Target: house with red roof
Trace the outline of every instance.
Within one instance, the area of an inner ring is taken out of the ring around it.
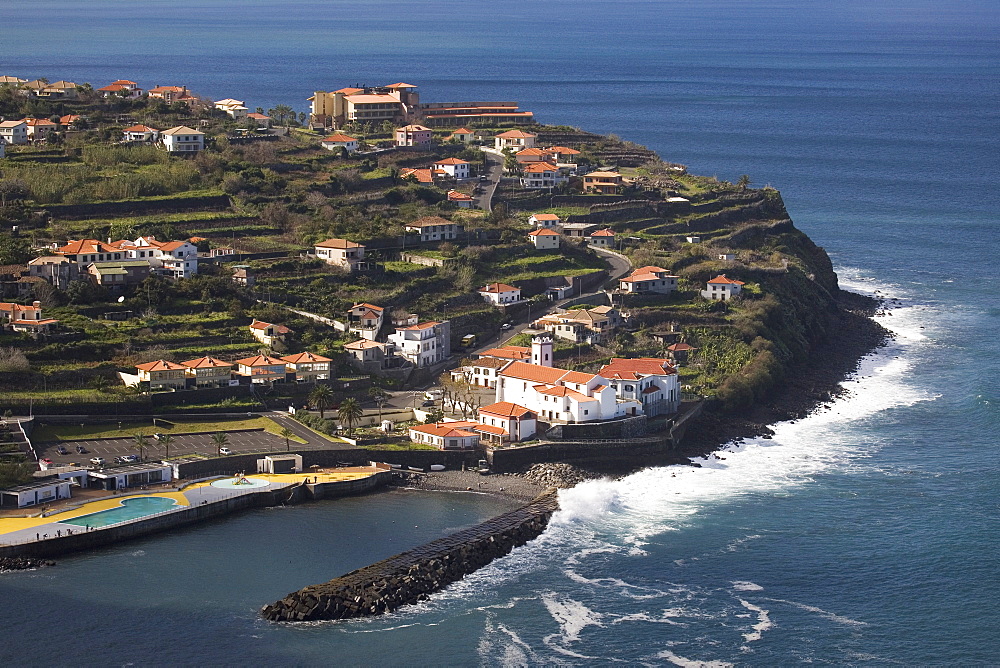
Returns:
[[[588,241],[590,245],[603,248],[614,248],[615,244],[616,236],[615,232],[609,228],[605,228],[591,233],[588,238]]]
[[[265,355],[257,355],[255,356],[236,360],[237,369],[236,373],[249,379],[251,383],[256,384],[276,382],[284,382],[287,377],[287,364],[283,359]]]
[[[499,151],[508,148],[516,152],[526,149],[534,147],[538,135],[525,131],[515,129],[500,133],[494,137],[495,143],[495,149]]]
[[[30,305],[24,305],[13,303],[0,303],[0,320],[5,328],[18,332],[26,333],[36,336],[48,334],[54,325],[58,324],[59,320],[42,318],[41,302],[36,300]]]
[[[105,98],[114,97],[119,97],[129,99],[134,99],[144,96],[144,91],[140,88],[136,82],[125,80],[118,80],[95,90]]]
[[[554,230],[547,228],[541,228],[530,231],[528,234],[529,239],[537,250],[558,250],[561,242],[561,235]]]
[[[671,360],[660,358],[642,358],[634,359],[612,358],[610,362],[600,369],[599,374],[609,380],[619,399],[635,400],[641,402],[643,413],[650,416],[675,413],[680,405],[681,393],[678,374]]]
[[[472,208],[474,203],[474,198],[470,195],[454,190],[448,190],[447,197],[448,202],[454,204],[460,208]]]
[[[707,299],[721,301],[726,301],[738,296],[741,292],[744,282],[728,278],[723,274],[708,281],[706,289],[701,292],[702,296]]]
[[[458,238],[463,229],[462,225],[438,216],[425,216],[406,224],[404,228],[406,232],[419,234],[419,241],[426,242],[454,240]]]
[[[583,184],[584,192],[591,192],[605,194],[617,194],[619,190],[623,185],[623,177],[618,172],[602,171],[593,171],[583,176]]]
[[[352,272],[368,269],[365,259],[365,245],[339,238],[330,238],[315,244],[314,251],[316,257],[330,264],[342,267]]]
[[[522,169],[521,183],[524,188],[531,189],[540,189],[551,188],[557,185],[564,183],[568,180],[566,176],[562,174],[558,167],[546,161],[530,163]]]
[[[400,356],[418,368],[430,367],[447,360],[451,353],[450,320],[422,322],[407,326],[397,327],[395,333],[388,336],[388,343],[392,345],[391,353]]]
[[[655,266],[645,266],[634,270],[629,276],[620,279],[620,292],[631,294],[649,293],[670,294],[677,289],[678,276],[672,275],[668,270]]]
[[[183,365],[161,359],[156,361],[137,365],[138,378],[140,382],[148,382],[151,390],[185,390],[187,385],[187,367]]]
[[[271,347],[278,343],[283,343],[288,335],[292,333],[291,329],[283,325],[264,322],[254,319],[249,326],[250,333],[258,340],[265,345]]]
[[[515,442],[528,440],[535,435],[537,428],[537,414],[525,407],[511,402],[498,402],[480,408],[478,414],[480,426],[472,428],[480,433],[481,440],[495,445],[501,445],[506,442]]]
[[[489,284],[478,290],[479,293],[484,300],[496,306],[516,303],[521,301],[521,289],[504,283],[495,282]]]
[[[452,133],[448,138],[448,140],[455,140],[464,143],[471,143],[475,138],[475,133],[471,130],[465,127],[462,127],[452,132]]]
[[[180,363],[187,369],[187,377],[193,382],[195,389],[207,388],[228,387],[232,378],[233,364],[210,356],[206,356],[186,361]]]
[[[471,174],[469,162],[455,157],[449,157],[433,163],[433,169],[443,171],[449,176],[457,180],[464,180],[470,178]]]
[[[409,428],[409,438],[414,442],[433,446],[441,450],[466,450],[476,448],[479,444],[479,435],[474,429],[480,423],[469,421],[451,421],[413,426]]]
[[[323,138],[320,143],[323,148],[332,151],[337,151],[343,149],[350,153],[356,152],[359,147],[358,139],[342,133],[337,133]]]
[[[303,352],[297,354],[285,356],[280,358],[286,362],[287,371],[294,374],[297,382],[313,382],[330,379],[332,359],[310,352]]]
[[[353,305],[347,312],[347,319],[348,331],[364,339],[372,341],[376,340],[385,320],[385,309],[381,307],[366,303],[359,303]]]
[[[124,129],[123,132],[123,141],[128,142],[135,142],[154,143],[159,140],[160,130],[141,124],[137,124]]]
[[[537,213],[539,214],[534,214],[528,218],[528,223],[537,228],[559,228],[561,221],[558,215],[546,213]]]
[[[262,130],[269,129],[272,124],[272,118],[266,114],[255,112],[251,112],[246,115],[246,118],[256,122],[257,130]]]
[[[40,141],[46,139],[51,133],[55,132],[59,129],[59,125],[45,118],[26,118],[22,120],[26,125],[26,131],[28,138],[32,141]]]

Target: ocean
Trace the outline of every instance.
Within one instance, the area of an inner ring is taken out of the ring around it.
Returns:
[[[895,298],[881,322],[897,335],[891,345],[865,360],[847,395],[806,418],[776,426],[774,439],[733,444],[698,467],[655,468],[615,481],[590,482],[560,494],[562,508],[541,538],[418,605],[375,620],[284,627],[258,621],[256,608],[302,585],[318,582],[504,508],[479,496],[399,492],[247,515],[64,560],[52,570],[0,575],[1,664],[71,664],[513,665],[613,663],[691,666],[821,664],[986,664],[1000,661],[999,482],[997,456],[1000,303],[995,290],[1000,72],[1000,7],[993,1],[654,0],[627,2],[346,2],[41,0],[33,3],[0,2],[0,74],[104,83],[126,77],[147,85],[180,84],[209,97],[245,99],[250,108],[287,103],[304,112],[310,92],[359,83],[412,82],[426,100],[516,100],[543,121],[611,133],[646,145],[694,172],[779,188],[795,223],[828,251],[845,288]]]

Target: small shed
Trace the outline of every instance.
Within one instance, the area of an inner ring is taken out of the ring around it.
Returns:
[[[136,464],[98,470],[89,470],[88,475],[88,486],[109,491],[137,487],[149,484],[157,484],[170,481],[173,476],[173,470],[171,465],[162,463],[149,463],[147,464]]]
[[[257,473],[280,474],[284,474],[299,473],[303,471],[303,460],[301,455],[297,454],[287,454],[283,455],[269,455],[257,460]]]

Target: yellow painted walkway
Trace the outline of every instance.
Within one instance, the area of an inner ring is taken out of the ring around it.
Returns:
[[[157,497],[173,499],[180,506],[190,506],[190,501],[184,494],[202,487],[208,487],[212,481],[204,481],[185,486],[178,492],[153,492],[146,494],[135,494],[124,496],[115,496],[87,502],[78,507],[52,514],[46,517],[0,518],[0,535],[26,529],[30,529],[122,506],[122,500],[149,497]],[[324,483],[363,479],[374,474],[375,470],[366,468],[289,474],[247,474],[248,478],[263,479],[269,482],[287,485],[297,484],[306,480],[311,483],[316,479],[320,483]],[[31,512],[35,509],[25,508],[24,512]]]

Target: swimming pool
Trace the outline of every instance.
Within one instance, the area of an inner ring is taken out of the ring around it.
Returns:
[[[85,527],[100,528],[121,522],[156,514],[172,508],[177,505],[175,500],[163,497],[137,497],[122,500],[121,506],[69,519],[59,520],[59,523]]]

